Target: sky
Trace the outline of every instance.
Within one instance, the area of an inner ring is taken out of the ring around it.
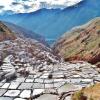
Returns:
[[[0,0],[0,13],[7,13],[5,12],[10,13],[26,13],[33,12],[42,8],[48,8],[46,9],[56,8],[54,9],[58,8],[61,8],[62,9],[66,7],[72,6],[84,0]]]

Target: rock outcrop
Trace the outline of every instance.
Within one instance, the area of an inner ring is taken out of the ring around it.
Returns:
[[[16,72],[15,67],[12,65],[11,60],[14,58],[12,57],[14,56],[10,55],[4,59],[3,64],[1,67],[1,71],[2,70],[4,75],[3,76],[2,78],[7,80],[6,81],[12,80],[12,79],[16,77]]]
[[[100,18],[96,18],[84,25],[83,26],[77,27],[73,29],[69,32],[65,33],[55,44],[53,48],[54,48],[55,52],[57,53],[64,58],[65,61],[80,60],[84,60],[90,62],[90,63],[98,65],[99,68],[100,64],[100,37]]]

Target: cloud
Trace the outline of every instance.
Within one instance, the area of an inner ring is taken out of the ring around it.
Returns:
[[[8,6],[15,0],[0,0],[0,6]]]
[[[0,9],[3,9],[4,7],[5,6],[0,6]]]
[[[67,7],[72,6],[84,0],[0,0],[0,12],[3,13],[5,11],[10,11],[16,13],[26,13],[33,12],[39,9],[44,8],[51,9],[52,8],[56,9],[57,8],[62,8],[60,9]]]
[[[21,4],[17,2],[12,2],[11,5],[16,5],[14,6]]]
[[[25,10],[26,9],[30,9],[31,7],[32,6],[24,5],[23,4]]]

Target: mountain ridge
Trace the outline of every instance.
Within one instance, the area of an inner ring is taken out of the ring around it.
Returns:
[[[86,1],[81,2],[78,6],[70,7],[63,10],[57,9],[56,10],[54,9],[50,10],[52,9],[42,9],[33,13],[25,14],[17,14],[10,16],[3,17],[2,15],[1,20],[4,20],[8,22],[11,22],[25,28],[35,32],[36,33],[41,34],[47,39],[54,39],[56,40],[58,38],[64,33],[69,30],[73,27],[80,25],[81,25],[92,19],[96,17],[99,17],[100,15],[100,11],[98,10],[99,8],[100,1],[88,0],[84,0]],[[62,27],[60,26],[63,25]],[[99,3],[96,3],[97,2]],[[27,20],[28,19],[30,20]]]
[[[38,34],[26,29],[12,23],[7,22],[3,22],[5,25],[15,33],[18,35],[23,37],[24,36],[28,38],[34,39],[48,46],[48,44],[46,42],[45,38],[42,36]]]

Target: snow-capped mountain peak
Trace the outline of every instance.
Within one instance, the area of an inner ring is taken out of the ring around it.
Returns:
[[[61,8],[62,9],[67,7],[75,5],[84,0],[5,0],[7,1],[3,0],[1,1],[0,2],[0,13],[7,13],[5,12],[14,13],[26,13],[33,12],[40,9],[45,8],[50,9],[54,8],[52,9]]]

